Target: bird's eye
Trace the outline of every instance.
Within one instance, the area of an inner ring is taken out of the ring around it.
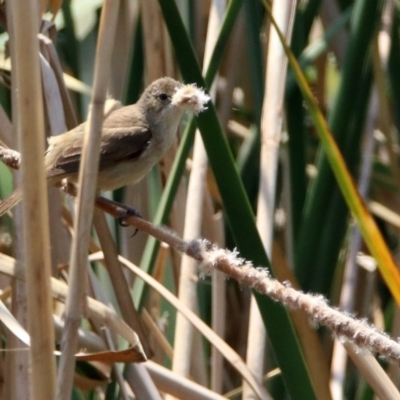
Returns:
[[[164,93],[160,93],[158,96],[158,99],[163,102],[167,101],[168,99],[169,101],[170,96],[168,96],[168,95]]]

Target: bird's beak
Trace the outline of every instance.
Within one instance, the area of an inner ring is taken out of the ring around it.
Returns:
[[[184,85],[177,89],[176,93],[173,95],[171,104],[178,107],[190,112],[197,114],[205,110],[206,109],[205,104],[210,100],[210,96],[209,96],[201,89],[196,87],[195,85],[190,84],[188,85]]]

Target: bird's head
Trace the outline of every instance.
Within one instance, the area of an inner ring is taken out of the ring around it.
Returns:
[[[148,117],[153,118],[160,116],[180,116],[185,112],[189,112],[197,114],[205,109],[205,105],[211,98],[201,89],[191,84],[185,85],[169,77],[164,77],[155,81],[148,86],[142,95],[138,103],[142,109],[146,113]]]

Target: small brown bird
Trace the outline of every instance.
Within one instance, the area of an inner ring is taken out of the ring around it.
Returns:
[[[101,139],[99,169],[97,185],[98,191],[113,190],[137,182],[145,176],[172,144],[180,121],[185,111],[197,114],[205,109],[205,104],[211,99],[205,92],[194,85],[185,85],[171,78],[165,77],[155,81],[148,86],[136,104],[120,108],[110,113],[104,120]],[[82,149],[85,122],[75,128],[63,134],[49,138],[49,145],[44,158],[48,185],[53,186],[66,178],[69,182],[77,183]],[[0,202],[0,216],[5,213],[22,199],[22,190],[18,187],[10,196]]]

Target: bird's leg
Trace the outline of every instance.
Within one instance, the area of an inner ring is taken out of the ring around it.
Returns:
[[[131,226],[123,222],[126,217],[133,216],[140,218],[142,218],[141,214],[134,208],[130,206],[120,203],[102,196],[97,196],[96,202],[107,204],[112,207],[122,209],[120,216],[116,217],[120,226],[124,227]],[[68,193],[76,198],[77,193],[77,189],[75,185],[70,182],[66,179],[65,179],[60,183],[55,186],[61,187],[66,193]],[[136,229],[133,236],[139,231]]]
[[[132,216],[140,218],[142,218],[141,214],[134,208],[130,206],[123,204],[107,198],[101,197],[101,201],[104,203],[107,203],[113,206],[124,209],[123,210],[118,218],[117,216],[117,218],[120,226],[125,227],[130,226],[129,224],[125,224],[123,220],[127,217]],[[137,230],[135,233],[136,234]]]

